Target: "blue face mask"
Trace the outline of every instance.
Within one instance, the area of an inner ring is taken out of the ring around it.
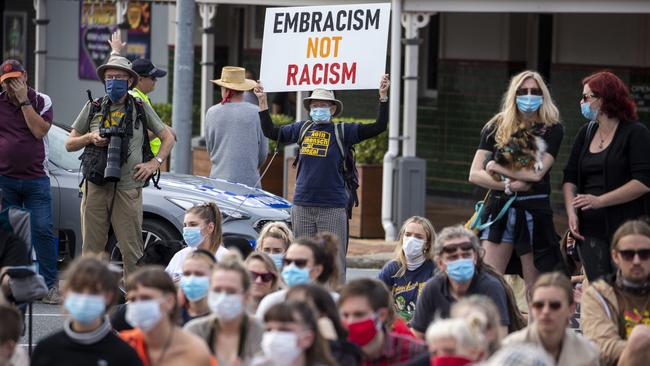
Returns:
[[[187,245],[194,248],[199,246],[203,242],[203,238],[200,227],[183,227],[183,239]]]
[[[83,324],[89,324],[96,320],[105,313],[106,306],[104,297],[100,295],[82,294],[71,292],[66,297],[64,304],[65,310],[69,313],[73,320]]]
[[[591,103],[587,102],[582,102],[581,105],[581,112],[584,117],[590,121],[592,121],[596,120],[599,111],[598,110],[591,107]]]
[[[329,107],[313,107],[310,111],[310,116],[313,121],[317,123],[326,123],[330,121],[331,117],[331,112]]]
[[[516,104],[520,112],[525,113],[533,113],[537,111],[542,104],[543,100],[543,96],[537,95],[525,95],[521,96],[516,96]]]
[[[105,81],[105,90],[107,94],[113,103],[118,102],[121,98],[125,96],[128,90],[128,80],[123,80],[114,79]]]
[[[292,287],[299,284],[309,283],[311,280],[309,276],[309,267],[299,268],[294,264],[292,264],[283,268],[282,275],[283,279],[288,286]]]
[[[270,254],[270,256],[274,263],[276,267],[279,271],[282,270],[283,266],[283,262],[284,254],[279,253],[277,254]]]
[[[462,259],[458,259],[454,261],[446,263],[447,270],[446,272],[450,279],[458,283],[466,283],[472,279],[474,275],[475,269],[473,258],[464,258]]]
[[[183,276],[179,282],[179,286],[189,301],[197,301],[202,299],[206,297],[208,293],[209,287],[209,278],[206,276]]]

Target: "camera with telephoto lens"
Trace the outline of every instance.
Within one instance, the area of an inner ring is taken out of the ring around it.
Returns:
[[[121,174],[121,167],[120,169],[122,139],[126,136],[125,128],[114,125],[108,128],[100,128],[99,131],[101,137],[110,139],[108,147],[107,160],[106,167],[104,173],[104,179],[109,182],[116,182],[120,180]]]

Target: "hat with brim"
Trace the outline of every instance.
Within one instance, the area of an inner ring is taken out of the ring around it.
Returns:
[[[257,83],[253,80],[245,78],[245,69],[241,67],[226,66],[222,68],[221,78],[216,80],[212,80],[210,81],[222,87],[238,91],[247,91],[253,89]]]
[[[14,71],[16,72],[11,72],[3,74],[0,77],[0,82],[4,82],[6,79],[19,77],[19,76],[23,75],[23,72],[19,71]]]
[[[341,113],[343,109],[343,105],[341,101],[336,99],[333,91],[322,89],[316,89],[312,92],[311,96],[303,99],[303,104],[304,108],[308,111],[310,110],[310,104],[312,100],[322,100],[332,102],[336,105],[336,109],[332,116],[333,118]]]
[[[132,64],[127,58],[120,56],[111,56],[107,62],[97,68],[97,76],[99,77],[100,81],[105,82],[104,77],[106,70],[110,69],[114,69],[123,71],[128,73],[130,77],[134,79],[134,83],[128,88],[131,89],[137,85],[139,78],[138,74],[132,69]]]
[[[6,79],[19,77],[23,75],[25,71],[24,67],[22,65],[19,61],[13,59],[9,59],[4,61],[0,67],[0,82],[4,82]]]

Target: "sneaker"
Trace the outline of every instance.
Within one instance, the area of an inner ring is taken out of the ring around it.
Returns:
[[[45,304],[57,305],[62,303],[62,298],[57,287],[53,287],[49,289],[47,295],[40,301]]]

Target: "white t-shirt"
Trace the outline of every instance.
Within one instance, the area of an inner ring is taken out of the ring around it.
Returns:
[[[286,300],[286,295],[289,289],[282,289],[267,295],[262,299],[256,311],[255,317],[259,319],[259,320],[263,320],[265,314],[272,306],[282,302]],[[335,303],[338,301],[339,296],[338,292],[330,291],[330,294]]]
[[[180,280],[183,271],[182,268],[184,261],[188,254],[197,249],[188,246],[179,251],[173,256],[165,270],[172,278],[175,282],[176,281]],[[230,251],[221,244],[215,254],[216,261],[219,262],[223,257],[223,256]]]

